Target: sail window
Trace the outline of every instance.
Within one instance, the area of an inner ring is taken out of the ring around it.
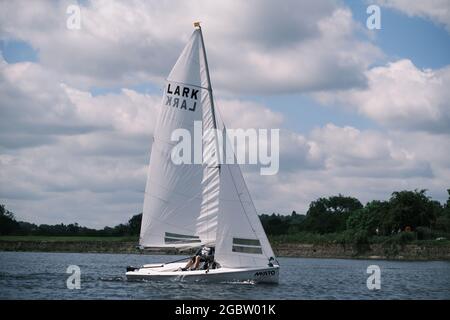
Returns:
[[[257,239],[249,239],[237,238],[233,238],[233,244],[236,245],[244,245],[257,246],[261,246],[260,241]]]
[[[172,243],[170,244],[177,243],[184,243],[201,242],[200,238],[198,236],[190,235],[186,235],[173,233],[165,232],[165,237],[164,239],[165,243]]]
[[[258,239],[251,239],[237,238],[233,238],[233,243],[232,250],[233,252],[237,252],[255,254],[262,254],[262,250],[260,242]]]

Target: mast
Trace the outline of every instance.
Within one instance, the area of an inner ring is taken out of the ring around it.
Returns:
[[[194,27],[198,28],[200,35],[202,47],[203,54],[205,62],[206,72],[206,77],[208,85],[209,96],[210,100],[211,110],[213,122],[213,126],[216,131],[217,131],[217,123],[215,113],[215,109],[213,96],[213,92],[210,78],[209,69],[207,58],[205,45],[201,27],[199,22],[194,22]],[[217,136],[215,140],[216,142],[216,154],[218,162],[216,167],[220,170],[221,165],[220,165],[219,144],[218,146]]]

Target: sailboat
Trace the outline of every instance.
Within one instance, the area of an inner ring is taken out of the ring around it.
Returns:
[[[257,283],[278,283],[279,275],[279,266],[258,216],[238,163],[222,164],[219,157],[219,149],[217,141],[217,130],[225,131],[225,125],[217,118],[202,31],[200,23],[194,23],[194,31],[174,66],[167,79],[162,103],[155,130],[153,141],[145,193],[139,243],[140,249],[175,249],[182,251],[206,246],[214,248],[214,259],[213,268],[183,271],[187,261],[150,264],[134,267],[127,267],[126,276],[128,280],[173,280],[219,282],[249,281]],[[203,133],[201,145],[203,158],[209,155],[209,161],[202,161],[197,164],[175,164],[170,157],[175,144],[171,139],[171,133],[176,129],[182,128],[194,134],[195,122],[201,123]]]

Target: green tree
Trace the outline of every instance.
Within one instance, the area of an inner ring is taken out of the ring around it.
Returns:
[[[307,217],[303,214],[297,214],[296,211],[293,211],[290,217],[289,222],[288,233],[290,234],[294,234],[302,231],[304,226],[304,222],[306,218]]]
[[[448,197],[447,201],[445,205],[445,209],[450,210],[450,189],[447,189]],[[449,212],[450,214],[450,211]]]
[[[304,222],[305,231],[316,232],[323,234],[328,233],[344,231],[346,228],[346,222],[350,214],[355,211],[364,208],[358,199],[351,197],[347,197],[340,194],[338,196],[334,196],[327,198],[321,198],[311,203]]]
[[[140,231],[141,224],[142,218],[142,213],[135,215],[128,221],[128,224],[130,235],[139,235]]]
[[[447,189],[448,196],[448,200],[447,201],[444,205],[441,211],[436,220],[435,228],[441,231],[448,233],[450,233],[450,189]]]
[[[260,218],[261,221],[264,229],[267,234],[274,235],[286,234],[288,230],[289,226],[289,224],[287,218],[278,214],[272,213],[272,215],[261,215]]]
[[[18,222],[16,221],[13,213],[7,210],[6,209],[4,205],[0,205],[0,235],[7,235],[16,234],[20,230],[20,226]]]
[[[414,229],[418,227],[418,226],[431,227],[436,220],[436,209],[435,205],[426,194],[426,190],[407,191],[393,192],[389,202],[389,209],[384,221],[384,228],[388,230],[395,231],[399,229],[404,230],[408,226]]]
[[[369,236],[377,234],[377,229],[379,234],[385,234],[386,232],[383,228],[383,220],[389,208],[389,203],[385,201],[379,201],[375,200],[365,204],[367,205],[363,208],[355,211],[351,213],[347,220],[347,229],[358,231],[366,231]]]

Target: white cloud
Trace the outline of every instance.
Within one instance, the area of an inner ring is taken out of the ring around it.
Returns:
[[[296,149],[289,171],[282,167],[279,174],[274,176],[261,176],[247,172],[246,176],[258,210],[267,213],[274,212],[289,213],[293,210],[305,214],[310,202],[320,197],[335,195],[339,193],[356,197],[364,202],[376,199],[383,200],[389,198],[391,193],[399,190],[428,189],[431,196],[442,201],[447,198],[446,191],[450,177],[450,155],[447,151],[450,147],[450,135],[434,135],[422,132],[383,132],[371,130],[361,130],[351,127],[341,127],[331,124],[314,129],[307,135],[290,133],[309,147],[302,150],[295,145],[287,143],[281,146],[282,150]],[[308,162],[302,161],[302,157],[310,160]]]
[[[427,162],[419,160],[415,154],[411,149],[404,148],[400,142],[393,139],[387,134],[368,130],[362,131],[352,127],[339,127],[332,124],[329,124],[324,127],[313,130],[311,134],[311,140],[317,147],[319,153],[323,153],[327,169],[333,170],[336,176],[352,176],[357,177],[361,176],[383,178],[408,178],[417,176],[431,178],[433,174]]]
[[[88,88],[92,86],[123,86],[150,81],[160,82],[169,72],[191,31],[192,21],[199,20],[203,23],[213,82],[217,88],[234,92],[254,92],[263,93],[307,91],[331,88],[344,88],[365,85],[364,69],[382,54],[379,49],[358,35],[365,34],[352,18],[351,11],[332,0],[320,0],[313,3],[289,1],[282,4],[271,1],[228,1],[217,3],[202,0],[165,2],[155,1],[106,1],[94,0],[81,8],[81,30],[68,30],[65,23],[68,16],[65,11],[70,1],[44,2],[17,1],[4,3],[0,16],[0,37],[5,38],[18,38],[28,42],[38,51],[40,64],[57,72],[61,81],[78,88]]]
[[[126,134],[145,135],[152,131],[157,107],[160,101],[160,97],[141,94],[129,89],[124,89],[118,94],[113,93],[101,96],[93,96],[88,92],[77,90],[59,82],[58,77],[38,64],[29,62],[10,64],[0,59],[0,94],[1,98],[0,139],[0,146],[13,148],[24,147],[40,144],[52,143],[61,136],[82,134],[86,134],[94,131],[117,130]]]
[[[104,127],[111,127],[116,130],[126,134],[139,135],[148,135],[149,132],[153,132],[154,127],[156,123],[156,115],[159,109],[159,104],[161,100],[159,96],[137,93],[136,91],[125,88],[121,90],[120,94],[110,94],[95,96],[88,92],[79,90],[63,85],[63,89],[74,106],[75,112],[81,121],[93,125]]]
[[[216,102],[216,107],[219,112],[218,116],[224,121],[227,128],[279,128],[284,120],[281,114],[273,111],[262,105],[254,102],[235,99],[223,99]]]
[[[337,7],[330,15],[318,17],[315,26],[315,34],[309,37],[297,39],[286,45],[273,46],[269,48],[264,47],[253,39],[243,38],[237,41],[242,44],[237,51],[235,46],[212,48],[213,58],[217,62],[212,65],[212,70],[216,69],[213,75],[219,84],[234,92],[256,92],[261,93],[300,92],[334,88],[347,88],[355,86],[363,86],[366,80],[363,72],[367,66],[381,56],[380,50],[369,43],[356,40],[355,31],[359,28],[352,19],[351,10]],[[308,13],[299,8],[297,10],[306,16]],[[277,35],[282,38],[283,34]],[[270,17],[266,18],[270,21]]]
[[[368,84],[367,88],[346,90],[334,92],[325,92],[314,95],[323,103],[335,103],[355,108],[362,114],[390,128],[400,129],[419,130],[441,133],[450,133],[450,127],[450,81],[450,66],[436,70],[426,69],[422,70],[417,68],[410,60],[400,60],[380,67],[376,67],[367,71]]]
[[[367,69],[382,53],[360,35],[364,33],[352,18],[351,12],[337,1],[320,1],[310,2],[228,1],[213,4],[209,1],[135,2],[97,0],[82,7],[82,30],[72,31],[65,28],[67,2],[3,2],[0,14],[0,37],[19,39],[29,42],[39,51],[39,62],[10,64],[0,60],[0,199],[22,219],[40,223],[78,222],[83,225],[98,227],[120,223],[141,210],[151,139],[160,97],[127,89],[128,85],[150,81],[160,82],[167,74],[189,35],[192,21],[199,20],[203,22],[214,87],[222,91],[272,93],[323,90],[317,97],[323,101],[344,104],[387,127],[389,131],[363,130],[348,126],[341,127],[330,124],[303,134],[283,129],[285,117],[261,104],[236,98],[218,99],[217,106],[229,128],[280,128],[280,174],[273,176],[261,176],[255,171],[247,171],[247,181],[259,212],[305,212],[309,203],[319,197],[341,193],[358,197],[363,201],[387,198],[393,190],[429,188],[432,196],[443,200],[450,176],[450,135],[437,133],[449,133],[449,69],[420,70],[406,59],[385,66]],[[122,88],[119,92],[95,96],[87,90],[91,87],[111,86]]]
[[[81,123],[92,127],[92,131],[56,135],[56,139],[51,144],[43,143],[20,148],[4,148],[0,157],[1,199],[19,218],[40,223],[78,222],[88,226],[101,227],[126,221],[131,215],[141,210],[151,136],[156,108],[160,97],[145,95],[126,89],[117,94],[95,96],[83,91],[46,82],[35,82],[33,77],[46,77],[38,73],[27,73],[29,80],[11,83],[16,87],[14,92],[23,92],[21,86],[33,81],[37,89],[27,93],[30,101],[39,101],[39,94],[48,86],[58,88],[58,96],[64,97],[65,108],[71,108],[73,116],[68,118],[75,126]],[[383,132],[344,127],[329,124],[305,134],[281,130],[281,153],[280,174],[273,176],[261,176],[253,170],[246,173],[248,185],[259,212],[306,212],[308,204],[318,197],[341,193],[358,197],[364,202],[376,198],[385,200],[393,190],[421,188],[430,189],[431,195],[444,199],[450,173],[450,155],[446,152],[450,147],[449,135],[436,135],[420,132]],[[247,127],[251,124],[264,128],[283,127],[283,117],[260,104],[239,100],[217,101],[223,116],[229,127]],[[52,117],[59,109],[47,108],[49,115],[38,113],[34,116],[35,124],[40,124],[40,117]],[[21,68],[21,64],[7,66]],[[2,112],[6,110],[7,105],[2,105]],[[16,98],[19,102],[22,98],[17,94]]]
[[[52,72],[32,63],[7,64],[3,62],[1,111],[4,124],[21,130],[2,130],[3,149],[0,158],[1,201],[18,214],[18,218],[40,223],[70,223],[76,221],[86,226],[101,227],[126,221],[131,215],[141,210],[151,138],[160,97],[123,89],[118,93],[94,96],[88,92],[60,84]],[[221,114],[229,128],[280,128],[280,173],[274,176],[260,176],[255,168],[246,168],[247,181],[259,212],[277,212],[288,213],[293,210],[304,213],[311,201],[319,197],[341,193],[358,197],[364,202],[375,198],[386,199],[393,190],[428,188],[432,196],[443,200],[450,176],[450,136],[419,132],[364,130],[330,124],[303,134],[283,129],[285,118],[281,115],[258,103],[234,99],[223,99],[216,102]],[[21,140],[24,135],[35,138],[24,145]],[[392,66],[381,68],[384,74]],[[90,128],[76,131],[72,128]],[[416,77],[408,76],[410,82]]]
[[[141,210],[152,136],[161,100],[160,96],[144,94],[124,88],[120,92],[94,96],[90,93],[60,83],[58,77],[52,72],[35,63],[23,63],[9,64],[2,60],[1,66],[0,107],[1,116],[0,141],[0,200],[18,214],[18,218],[37,223],[70,223],[75,221],[84,225],[99,227],[120,223]],[[224,99],[217,101],[226,123],[235,128],[253,126],[263,128],[280,126],[283,120],[282,116],[257,103],[245,101]]]
[[[45,72],[40,65],[32,63],[21,63],[9,65],[0,57],[0,95],[1,99],[0,136],[0,145],[14,147],[26,146],[43,143],[51,143],[61,134],[85,133],[94,130],[86,123],[81,123],[75,120],[76,116],[73,106],[68,98],[55,82],[51,72]]]
[[[35,63],[24,63],[8,64],[2,60],[0,78],[0,111],[1,115],[0,138],[0,197],[21,219],[41,223],[77,222],[88,225],[100,227],[122,222],[140,210],[153,129],[161,98],[125,89],[118,93],[95,96],[60,83],[54,73]]]
[[[417,16],[429,19],[433,21],[438,24],[444,25],[446,29],[450,32],[450,2],[447,0],[430,0],[426,1],[416,0],[378,0],[377,2],[381,5],[399,10],[399,11],[403,12],[409,16]]]

